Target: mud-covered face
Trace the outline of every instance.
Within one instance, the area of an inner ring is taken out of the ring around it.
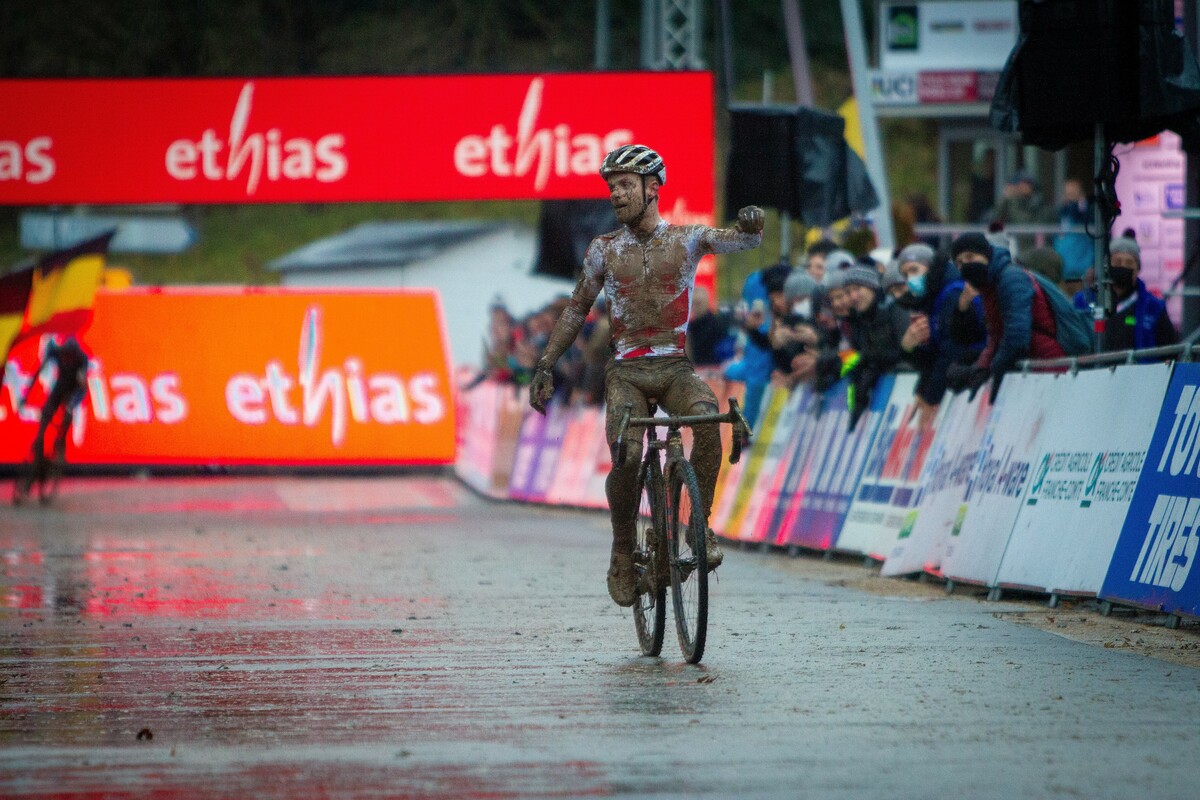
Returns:
[[[646,178],[644,190],[642,176],[632,173],[614,173],[607,178],[610,194],[610,200],[618,222],[624,225],[634,224],[642,218],[648,206],[654,202],[658,196],[659,184],[656,178]]]

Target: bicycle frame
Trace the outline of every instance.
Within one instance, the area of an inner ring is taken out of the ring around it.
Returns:
[[[750,427],[741,413],[736,399],[729,399],[729,412],[721,414],[668,416],[664,417],[632,417],[632,403],[626,404],[613,448],[613,467],[622,467],[626,463],[628,446],[625,437],[629,428],[646,428],[647,453],[653,443],[660,442],[654,431],[660,427],[668,428],[666,443],[668,455],[667,468],[676,460],[684,458],[680,430],[684,427],[715,424],[731,424],[733,428],[733,440],[728,463],[734,464],[739,461],[743,448],[750,443]]]

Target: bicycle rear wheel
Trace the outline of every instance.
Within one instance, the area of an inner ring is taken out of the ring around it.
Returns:
[[[635,627],[642,653],[648,656],[659,656],[664,638],[666,594],[666,556],[664,539],[665,529],[665,494],[663,477],[656,453],[652,454],[644,463],[639,480],[640,503],[634,554],[634,560],[638,583],[638,595],[633,607]]]
[[[60,481],[63,473],[64,463],[62,459],[56,457],[44,463],[38,482],[38,490],[39,500],[42,505],[49,505],[57,495]]]
[[[706,537],[707,521],[703,512],[698,484],[692,465],[686,461],[680,461],[671,465],[668,513],[668,531],[673,605],[680,648],[687,662],[695,664],[701,660],[706,642],[708,607],[708,576],[706,552]]]
[[[28,498],[31,492],[33,480],[31,471],[33,467],[28,463],[23,465],[21,471],[15,479],[13,486],[12,502],[14,506],[19,506]]]

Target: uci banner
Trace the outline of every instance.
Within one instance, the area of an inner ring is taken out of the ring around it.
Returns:
[[[1176,365],[1121,532],[1100,593],[1101,599],[1181,615],[1200,617],[1200,570],[1193,569],[1200,540],[1200,438],[1200,365],[1187,363]]]

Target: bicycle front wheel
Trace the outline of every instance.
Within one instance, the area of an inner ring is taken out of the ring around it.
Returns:
[[[708,576],[706,552],[706,537],[707,523],[701,502],[699,486],[692,466],[686,460],[673,463],[670,472],[668,531],[673,605],[680,648],[687,662],[695,664],[701,660],[705,648],[708,610]]]
[[[635,627],[642,653],[648,656],[659,656],[664,636],[667,574],[665,540],[665,493],[663,476],[656,456],[652,456],[645,461],[639,480],[640,501],[634,555],[638,584],[638,594],[633,608]]]

